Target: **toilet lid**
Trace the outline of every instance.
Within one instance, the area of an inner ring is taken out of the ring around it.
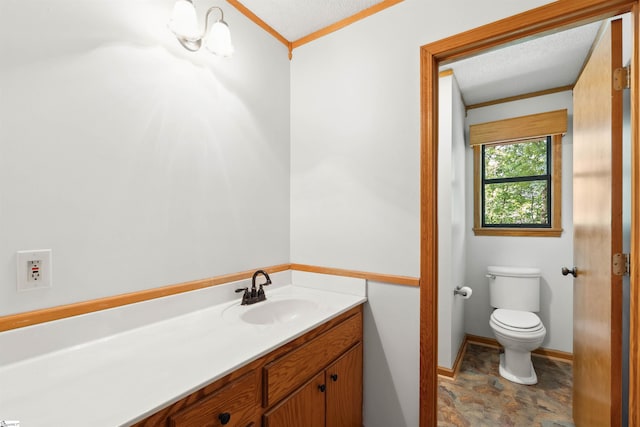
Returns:
[[[527,330],[539,328],[541,322],[537,315],[531,312],[522,311],[505,309],[496,309],[492,315],[493,319],[498,323],[503,325],[508,328],[523,329]]]

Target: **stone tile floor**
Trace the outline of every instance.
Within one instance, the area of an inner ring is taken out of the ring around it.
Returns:
[[[468,344],[460,370],[455,379],[451,379],[440,377],[438,396],[438,426],[472,427],[491,426],[524,426],[559,427],[574,426],[572,419],[572,364],[534,356],[532,360],[538,377],[538,384],[531,386],[516,384],[501,377],[498,372],[499,349],[472,344]]]

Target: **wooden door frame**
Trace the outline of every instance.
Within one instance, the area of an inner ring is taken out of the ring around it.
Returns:
[[[631,284],[629,390],[629,425],[640,425],[640,409],[633,407],[632,402],[640,401],[640,293],[637,288],[640,283],[640,239],[637,235],[640,228],[640,155],[638,147],[639,102],[638,85],[638,0],[558,0],[553,3],[422,46],[420,51],[421,97],[421,153],[420,204],[421,208],[420,257],[420,427],[437,426],[438,288],[437,178],[438,168],[438,74],[440,65],[525,38],[569,28],[628,12],[632,12],[633,36],[631,86],[632,199]]]

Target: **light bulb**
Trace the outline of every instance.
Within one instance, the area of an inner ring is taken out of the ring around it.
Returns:
[[[193,3],[189,0],[177,0],[174,6],[171,18],[168,25],[171,31],[178,36],[188,39],[196,39],[199,37],[197,23],[196,11]]]
[[[217,55],[227,57],[232,55],[234,51],[231,41],[230,31],[228,26],[224,21],[220,20],[213,24],[207,36],[206,45],[207,49]]]

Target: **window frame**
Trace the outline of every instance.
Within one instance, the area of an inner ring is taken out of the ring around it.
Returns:
[[[534,226],[528,225],[506,226],[484,225],[483,174],[483,146],[488,144],[479,144],[473,145],[474,155],[474,225],[473,230],[475,235],[494,236],[526,236],[549,237],[558,237],[562,235],[561,218],[561,204],[562,200],[561,189],[562,175],[561,171],[562,157],[562,135],[556,134],[546,136],[550,138],[550,149],[547,153],[548,161],[548,172],[550,176],[551,183],[549,188],[551,197],[546,203],[550,203],[550,226]],[[505,141],[500,141],[500,143],[514,142],[513,143],[530,141],[535,138],[525,138]]]
[[[552,177],[552,139],[550,135],[548,136],[524,140],[503,142],[494,144],[485,144],[481,145],[482,160],[481,185],[481,191],[482,209],[481,214],[482,228],[552,228],[552,202],[553,198]],[[486,217],[486,189],[487,185],[495,184],[518,183],[524,182],[545,182],[548,193],[546,199],[545,208],[547,216],[547,222],[542,224],[529,223],[517,224],[487,224]],[[545,143],[545,159],[546,173],[537,175],[497,178],[486,178],[486,150],[487,146],[499,145],[522,144],[533,142],[544,141]]]

